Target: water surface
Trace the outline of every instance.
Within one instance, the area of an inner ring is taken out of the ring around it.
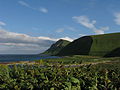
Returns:
[[[52,58],[60,58],[56,56],[47,56],[33,55],[0,55],[0,62],[10,62],[23,61],[31,61],[43,59]]]

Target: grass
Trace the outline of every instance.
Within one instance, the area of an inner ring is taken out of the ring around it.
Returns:
[[[80,37],[82,38],[77,39],[69,44],[58,53],[58,56],[74,55],[84,55],[99,56],[107,56],[105,55],[109,56],[109,54],[114,55],[120,56],[119,51],[120,53],[120,33],[111,33],[111,34],[95,35]]]
[[[95,35],[91,36],[93,40],[93,41],[90,52],[88,53],[91,55],[95,55],[104,56],[108,53],[116,49],[116,48],[120,48],[120,42],[119,37],[120,39],[120,33],[114,33],[110,34],[106,34],[100,35]]]
[[[80,63],[85,64],[96,63],[100,62],[98,63],[102,62],[100,63],[109,62],[113,62],[120,61],[120,57],[114,57],[106,58],[95,56],[90,56],[78,55],[75,55],[71,56],[65,56],[61,58],[49,59],[43,59],[42,61],[45,63],[54,64],[58,64],[56,63],[61,64],[82,64]],[[37,62],[41,60],[39,60],[34,61]]]
[[[97,69],[104,69],[117,70],[120,74],[120,60],[116,62],[110,62],[97,64],[91,67],[95,68],[94,67]]]

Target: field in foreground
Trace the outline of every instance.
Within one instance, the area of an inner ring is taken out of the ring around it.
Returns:
[[[111,57],[107,58],[95,56],[91,56],[81,55],[73,55],[69,56],[65,56],[61,58],[48,59],[36,60],[35,61],[36,63],[43,64],[47,64],[52,65],[56,64],[54,65],[59,64],[70,65],[77,64],[75,65],[81,64],[79,65],[84,64],[88,64],[95,63],[93,64],[97,63],[95,64],[99,63],[112,62],[119,62],[120,61],[120,57]]]
[[[49,59],[36,61],[35,62],[34,64],[28,64],[0,65],[0,89],[5,90],[119,90],[120,88],[120,58],[102,58],[98,57],[80,56],[68,56],[70,57],[66,57],[59,59]],[[76,66],[76,65],[80,65],[81,66]],[[51,60],[52,60],[54,61],[52,62]],[[70,66],[73,65],[75,66]],[[67,68],[66,66],[67,64]]]

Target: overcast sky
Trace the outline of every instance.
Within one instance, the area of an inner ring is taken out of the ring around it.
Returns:
[[[0,54],[35,54],[40,53],[49,48],[51,44],[55,43],[59,38],[65,39],[71,41],[82,36],[88,35],[92,35],[108,33],[120,32],[120,0],[0,0]]]

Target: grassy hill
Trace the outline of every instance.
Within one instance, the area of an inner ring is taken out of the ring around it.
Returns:
[[[57,54],[61,56],[70,55],[85,55],[100,56],[120,56],[120,33],[113,33],[109,34],[97,35],[85,36],[75,40],[62,49],[62,50]]]
[[[41,54],[50,55],[54,55],[59,54],[57,53],[61,51],[60,50],[64,48],[64,47],[70,43],[70,42],[66,40],[61,39],[55,43],[53,45],[52,44],[50,48],[43,53]]]

